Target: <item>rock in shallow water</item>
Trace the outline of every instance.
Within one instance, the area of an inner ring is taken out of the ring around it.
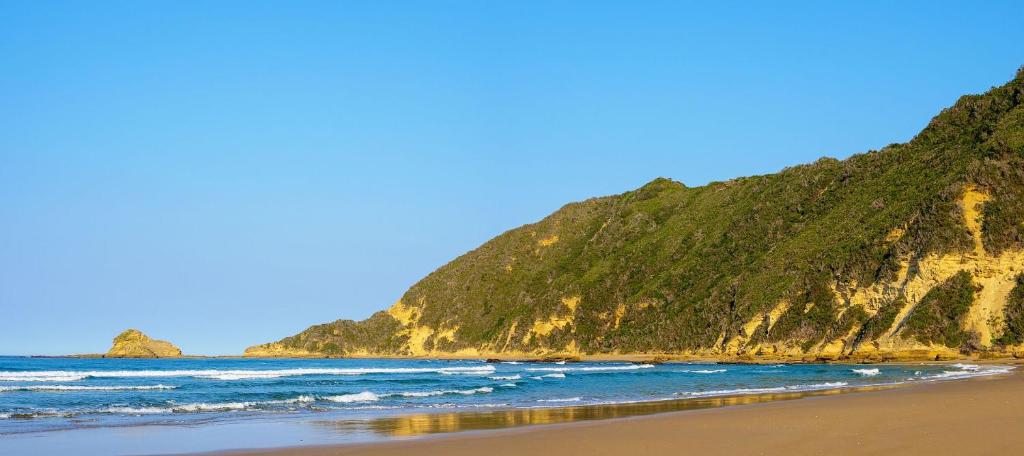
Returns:
[[[116,358],[158,358],[181,357],[182,353],[180,349],[168,341],[152,339],[144,334],[140,331],[133,329],[128,329],[114,338],[112,347],[105,355],[105,357]]]

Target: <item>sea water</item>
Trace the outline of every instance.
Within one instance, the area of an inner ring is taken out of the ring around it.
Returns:
[[[617,362],[551,363],[529,362],[488,363],[480,360],[281,359],[160,359],[150,360],[0,357],[0,451],[8,444],[25,445],[30,442],[45,446],[47,438],[61,440],[61,432],[85,429],[119,429],[159,426],[192,429],[229,424],[240,426],[259,423],[358,422],[412,414],[448,413],[458,411],[502,410],[631,403],[725,396],[824,390],[944,380],[1006,373],[1010,367],[961,364],[900,364],[867,366],[811,364],[746,365],[683,363],[650,364]],[[150,448],[132,447],[132,452],[161,452],[169,448]],[[195,449],[216,449],[217,445],[241,446],[222,442]]]

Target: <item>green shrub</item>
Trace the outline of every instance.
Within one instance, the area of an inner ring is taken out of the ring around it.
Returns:
[[[929,291],[914,308],[908,316],[903,331],[904,335],[913,337],[921,343],[932,343],[954,348],[964,347],[970,340],[970,335],[962,329],[965,318],[973,302],[977,286],[973,283],[971,275],[966,271],[962,271],[945,282]]]
[[[993,341],[997,345],[1005,347],[1008,346],[1015,346],[1024,343],[1024,274],[1019,274],[1016,279],[1016,284],[1010,295],[1004,311],[1004,315],[1005,329],[1002,335]]]

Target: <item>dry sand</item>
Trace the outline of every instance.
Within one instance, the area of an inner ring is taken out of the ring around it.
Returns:
[[[370,444],[326,447],[302,447],[273,450],[232,452],[228,454],[278,456],[379,455],[513,456],[568,455],[840,455],[845,454],[926,455],[1024,454],[1024,367],[1019,367],[1013,373],[996,377],[942,382],[877,391],[812,397],[796,400],[667,413],[630,418],[523,427],[493,431],[451,433],[428,438]]]

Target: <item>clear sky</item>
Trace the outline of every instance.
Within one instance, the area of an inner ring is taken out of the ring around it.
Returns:
[[[532,222],[570,201],[627,191],[661,175],[694,185],[745,175],[767,173],[824,156],[841,157],[907,140],[961,94],[980,92],[1009,80],[1024,61],[1024,2],[854,2],[760,2],[759,6],[728,2],[496,2],[18,1],[0,0],[0,354],[51,354],[105,351],[115,334],[129,326],[172,341],[193,354],[239,353],[248,345],[279,339],[313,324],[343,318],[361,319],[392,304],[416,279],[505,230]]]

